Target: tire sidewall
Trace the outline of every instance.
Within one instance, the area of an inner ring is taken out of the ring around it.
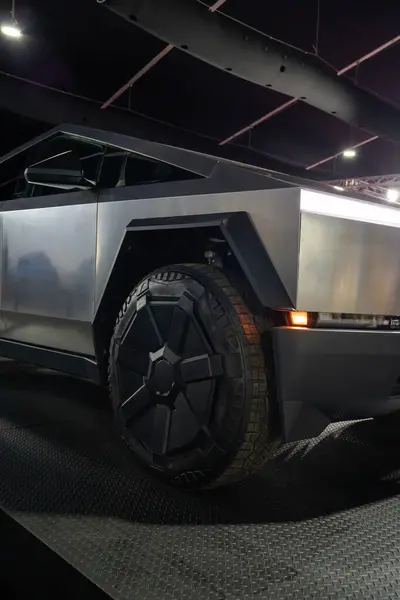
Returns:
[[[114,334],[111,341],[109,358],[109,386],[114,412],[117,417],[121,400],[119,395],[115,359],[116,342],[124,335],[136,313],[137,296],[149,287],[149,282],[166,273],[178,273],[188,278],[186,282],[182,279],[183,286],[190,287],[191,280],[200,284],[218,303],[229,321],[228,329],[235,343],[240,357],[242,376],[239,381],[224,377],[222,385],[228,387],[225,391],[225,407],[222,415],[215,415],[210,425],[215,443],[205,454],[193,449],[168,461],[166,468],[160,469],[149,462],[141,450],[139,442],[134,443],[121,431],[123,438],[141,462],[150,467],[172,483],[185,487],[202,487],[217,479],[226,469],[234,458],[243,439],[251,408],[251,386],[250,367],[245,350],[245,334],[237,312],[223,289],[209,276],[203,272],[200,265],[184,265],[179,264],[158,269],[149,274],[136,286],[126,301],[117,321]],[[218,269],[213,269],[219,280],[230,286],[225,274]],[[220,400],[220,391],[214,401],[218,404]],[[236,289],[236,295],[244,305]],[[121,428],[117,418],[117,427]]]

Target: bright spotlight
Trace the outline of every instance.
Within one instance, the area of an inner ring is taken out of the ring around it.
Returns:
[[[344,189],[342,186],[337,185],[333,185],[333,189],[334,189],[341,192],[345,190]]]
[[[399,190],[391,188],[389,188],[386,193],[387,200],[390,202],[396,202],[399,198],[400,194]]]
[[[349,149],[345,149],[342,154],[344,158],[352,158],[356,157],[357,154],[355,149],[353,148],[347,148]]]
[[[2,24],[1,26],[1,30],[2,34],[6,36],[15,38],[19,38],[22,36],[22,32],[16,24]]]

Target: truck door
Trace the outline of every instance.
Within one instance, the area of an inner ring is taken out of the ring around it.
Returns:
[[[57,134],[0,165],[1,228],[1,310],[0,339],[93,356],[94,352],[91,328],[94,306],[97,210],[97,193],[91,188],[95,183],[103,152],[102,147],[93,142],[61,134]],[[84,186],[64,179],[75,168],[84,172]],[[57,173],[63,172],[63,184],[48,176],[56,168]],[[31,167],[35,181],[28,182],[25,176],[27,167]]]

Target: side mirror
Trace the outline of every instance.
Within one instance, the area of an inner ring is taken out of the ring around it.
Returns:
[[[88,190],[94,188],[94,183],[86,179],[79,158],[69,150],[56,154],[56,155],[41,161],[25,169],[24,176],[26,181],[30,184],[35,184],[55,188],[67,190]]]
[[[44,166],[33,166],[27,168],[24,173],[25,179],[29,184],[36,184],[60,189],[71,190],[77,189],[82,190],[88,190],[93,188],[94,184],[85,178],[82,170],[66,169],[59,169],[47,168]]]

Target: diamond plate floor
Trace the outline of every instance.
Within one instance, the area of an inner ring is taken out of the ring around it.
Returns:
[[[284,447],[261,476],[237,487],[194,496],[168,488],[144,474],[133,462],[129,452],[114,434],[106,400],[93,386],[53,373],[3,363],[0,367],[0,507],[113,598],[166,599],[170,600],[301,599],[400,599],[400,423],[378,426],[371,420],[332,428],[315,441]]]

